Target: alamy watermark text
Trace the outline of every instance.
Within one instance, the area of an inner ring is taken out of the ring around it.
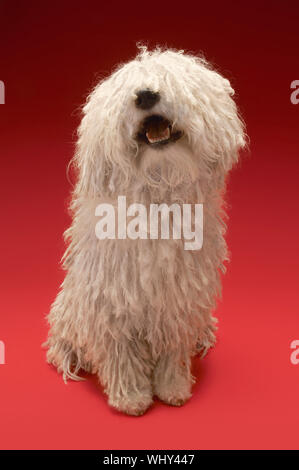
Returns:
[[[133,240],[142,239],[170,239],[172,230],[172,239],[176,240],[180,239],[184,239],[184,250],[201,250],[203,243],[203,204],[184,204],[180,205],[175,203],[169,206],[166,204],[150,204],[149,213],[147,207],[142,204],[134,203],[127,207],[126,196],[118,196],[117,213],[116,216],[114,205],[107,203],[103,203],[98,205],[95,210],[95,215],[102,218],[96,223],[95,230],[96,235],[99,240],[110,239],[129,239]],[[191,210],[194,205],[194,211]]]
[[[299,80],[293,80],[291,83],[290,88],[295,90],[291,93],[290,98],[291,103],[295,105],[299,103]]]
[[[5,345],[3,341],[0,341],[0,365],[6,364],[5,363]]]
[[[0,80],[0,104],[5,104],[5,87],[4,82]]]

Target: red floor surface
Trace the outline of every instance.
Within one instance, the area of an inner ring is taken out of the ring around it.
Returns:
[[[98,2],[24,2],[2,1],[0,5],[0,78],[6,85],[6,104],[0,107],[1,195],[1,294],[0,339],[5,344],[6,364],[0,364],[0,448],[5,449],[181,449],[299,448],[299,364],[291,364],[291,342],[299,339],[298,281],[299,253],[298,183],[299,105],[290,103],[291,81],[299,80],[298,55],[298,2],[235,2],[187,2],[177,7],[172,3],[153,3],[141,9],[141,4],[103,5]],[[70,224],[66,209],[70,186],[64,172],[73,151],[74,131],[79,121],[77,109],[97,77],[109,72],[115,63],[134,57],[136,40],[145,40],[151,45],[158,43],[205,53],[231,81],[237,92],[237,100],[246,122],[251,142],[249,151],[231,177],[228,192],[230,218],[228,240],[232,256],[224,281],[223,298],[217,310],[219,320],[218,343],[203,361],[196,359],[194,370],[197,379],[192,400],[179,410],[157,402],[147,414],[139,418],[127,417],[110,409],[95,379],[65,385],[54,369],[47,365],[41,345],[48,333],[45,318],[63,276],[58,264],[64,249],[61,232]]]

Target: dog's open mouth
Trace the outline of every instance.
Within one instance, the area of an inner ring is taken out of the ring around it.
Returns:
[[[168,143],[177,141],[182,135],[182,131],[175,131],[172,129],[172,125],[170,121],[164,117],[160,115],[152,115],[145,118],[142,122],[139,130],[136,139],[147,144],[154,147],[160,147],[168,144]]]

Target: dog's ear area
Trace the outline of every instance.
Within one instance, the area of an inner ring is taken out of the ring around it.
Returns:
[[[124,168],[127,162],[119,157],[123,152],[119,117],[121,110],[116,96],[111,97],[111,78],[110,78],[99,83],[92,91],[87,98],[86,102],[82,108],[82,119],[77,131],[77,140],[76,151],[72,161],[73,166],[77,174],[77,179],[75,191],[80,195],[94,198],[108,193],[111,190],[112,178],[115,186],[121,177],[121,173],[125,173],[126,168]]]
[[[129,172],[127,168],[129,165],[125,158],[120,158],[124,153],[122,140],[119,136],[120,132],[117,133],[118,125],[117,119],[111,116],[109,126],[98,108],[95,109],[88,109],[82,120],[78,130],[78,137],[75,154],[72,162],[77,174],[77,179],[75,191],[79,195],[92,198],[100,197],[109,193],[113,192],[120,183],[125,184]]]
[[[222,97],[219,97],[219,124],[220,129],[218,146],[220,143],[222,150],[220,153],[220,164],[225,172],[228,172],[238,161],[240,152],[246,145],[245,124],[238,110],[237,105],[233,97],[234,97],[235,93],[229,81],[221,76],[222,81],[223,91]]]
[[[205,117],[205,122],[206,132],[209,137],[209,154],[212,158],[211,167],[225,173],[229,172],[233,166],[238,162],[240,150],[246,146],[246,142],[245,125],[238,111],[237,106],[233,98],[234,92],[229,81],[214,71],[210,71],[211,76],[208,101],[209,103],[209,111]]]

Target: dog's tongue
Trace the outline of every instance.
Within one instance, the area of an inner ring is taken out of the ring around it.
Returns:
[[[150,143],[153,143],[166,140],[169,139],[170,135],[170,131],[168,126],[164,127],[159,126],[157,127],[151,127],[147,130],[146,135],[146,136]]]

